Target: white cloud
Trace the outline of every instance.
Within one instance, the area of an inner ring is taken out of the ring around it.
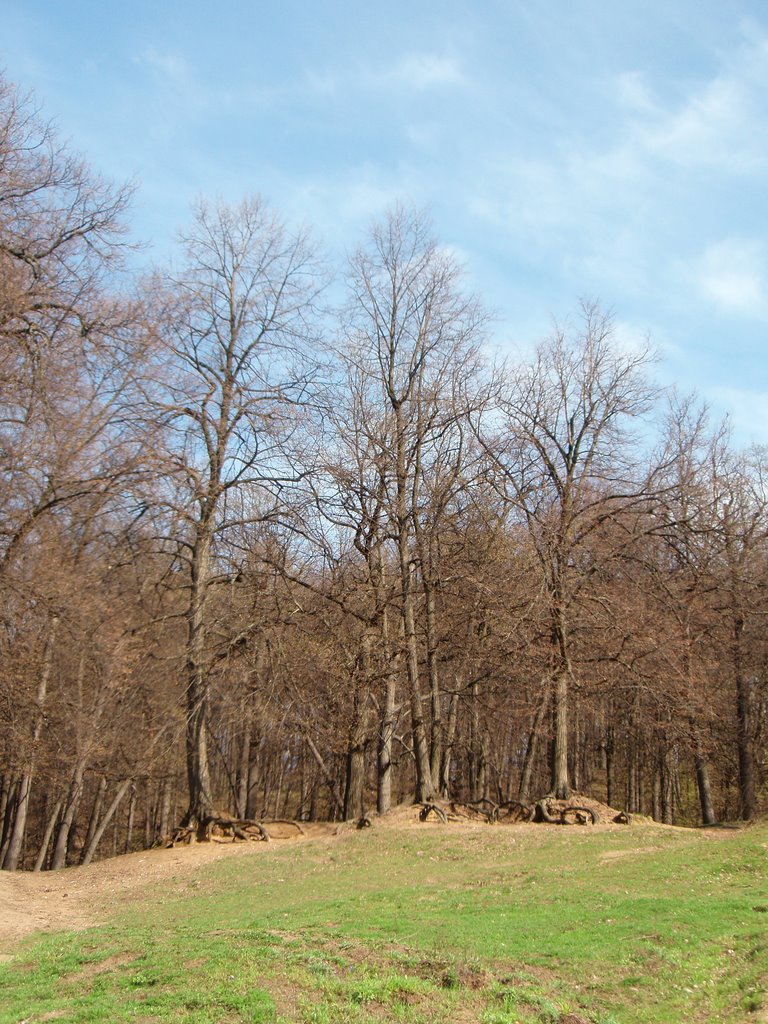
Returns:
[[[629,125],[629,140],[645,155],[682,166],[715,167],[729,173],[759,170],[768,166],[768,108],[765,101],[768,88],[768,38],[752,34],[724,63],[717,74],[691,88],[677,104],[664,104],[652,91],[643,75],[634,71],[618,75],[612,86],[619,104],[636,117]]]
[[[725,312],[760,318],[768,316],[768,281],[765,245],[756,240],[730,238],[709,245],[692,269],[692,278],[700,293],[711,302]]]
[[[383,82],[392,83],[401,87],[420,90],[465,84],[466,79],[460,64],[454,57],[426,52],[412,52],[403,55],[395,65],[380,76]]]
[[[763,119],[760,113],[753,108],[753,98],[748,84],[733,78],[718,78],[690,97],[680,109],[664,117],[646,133],[642,141],[649,152],[662,159],[686,165],[722,166],[730,170],[750,170],[765,165],[768,160],[768,149],[761,132],[754,131]]]
[[[642,73],[635,71],[619,73],[614,82],[616,98],[620,105],[632,111],[643,113],[654,113],[658,109],[650,87]]]
[[[163,53],[150,46],[145,49],[141,55],[133,58],[134,63],[147,66],[158,72],[165,78],[177,84],[186,80],[189,74],[189,67],[186,61],[178,55],[170,53]]]

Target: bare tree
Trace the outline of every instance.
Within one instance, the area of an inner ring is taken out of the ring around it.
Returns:
[[[386,515],[394,542],[399,578],[402,635],[409,693],[416,776],[416,800],[429,800],[436,794],[437,781],[433,777],[419,661],[416,610],[418,594],[419,552],[416,545],[416,523],[424,493],[424,468],[438,442],[464,410],[457,411],[456,402],[460,378],[468,376],[476,360],[475,347],[483,330],[484,316],[476,299],[461,292],[460,271],[454,260],[436,245],[424,216],[398,206],[382,223],[373,226],[366,244],[353,256],[348,276],[349,298],[344,359],[358,368],[368,387],[371,406],[379,411],[373,419],[377,436],[369,436],[376,450],[374,462],[387,484]]]
[[[648,412],[655,394],[644,374],[650,358],[649,350],[627,351],[618,346],[610,316],[593,304],[583,304],[580,330],[574,335],[559,327],[551,338],[539,346],[531,362],[511,368],[497,394],[497,415],[502,421],[498,430],[492,417],[483,441],[496,463],[500,487],[519,512],[534,544],[548,607],[550,645],[549,670],[553,693],[554,735],[550,793],[559,798],[568,797],[570,787],[568,770],[569,700],[573,677],[571,624],[576,602],[589,570],[578,562],[590,533],[626,505],[628,498],[641,496],[628,422]]]
[[[168,497],[179,532],[172,542],[177,545],[179,564],[185,567],[187,754],[189,805],[183,823],[196,826],[213,813],[209,763],[207,716],[212,657],[208,618],[210,589],[226,574],[217,558],[217,545],[230,525],[271,513],[280,485],[295,476],[285,444],[295,425],[295,410],[307,395],[306,344],[311,337],[313,304],[318,290],[318,266],[306,235],[290,233],[257,197],[233,206],[199,204],[191,232],[184,238],[185,266],[179,275],[169,275],[161,282],[166,303],[161,329],[167,352],[161,414],[169,440],[168,461],[174,475],[176,491]]]

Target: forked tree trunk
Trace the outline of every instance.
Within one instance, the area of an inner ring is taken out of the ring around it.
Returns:
[[[343,816],[344,810],[344,805],[339,795],[335,780],[313,740],[307,735],[305,739],[328,786],[331,795],[333,806],[337,813]]]
[[[66,861],[70,831],[73,823],[82,792],[83,781],[85,768],[85,758],[80,758],[77,762],[73,771],[62,817],[57,833],[55,845],[51,863],[51,870],[57,870],[66,866]]]
[[[60,797],[56,802],[50,814],[36,860],[33,869],[34,873],[40,872],[44,866],[47,853],[56,823],[62,805],[62,801]]]
[[[543,686],[541,698],[537,707],[529,733],[526,748],[518,792],[518,798],[521,803],[528,803],[531,792],[532,775],[541,735],[542,727],[551,698],[551,683],[547,680]]]
[[[90,816],[87,830],[80,857],[81,865],[86,852],[90,847],[98,825],[105,796],[107,787],[107,780],[105,776],[102,776],[99,781],[97,792],[95,796]]]
[[[445,737],[445,742],[442,752],[442,759],[440,771],[440,797],[447,798],[450,792],[450,788],[453,753],[457,726],[459,702],[459,694],[458,689],[451,694],[448,721]]]
[[[115,813],[125,794],[132,784],[132,779],[127,779],[122,782],[117,791],[103,818],[96,827],[90,841],[84,849],[81,863],[84,867],[89,864],[94,856],[103,835],[113,818]]]

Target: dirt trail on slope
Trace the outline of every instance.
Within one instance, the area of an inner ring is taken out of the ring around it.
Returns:
[[[189,881],[199,873],[200,868],[224,858],[268,855],[271,850],[286,843],[304,842],[333,833],[333,825],[303,826],[307,835],[280,839],[273,842],[203,843],[137,852],[98,862],[86,867],[73,867],[62,871],[33,874],[28,872],[0,872],[0,954],[31,932],[86,928],[101,922],[116,908],[132,903],[152,885],[165,882],[174,884]]]
[[[75,867],[56,872],[28,873],[0,872],[0,959],[24,936],[36,931],[73,930],[82,929],[104,922],[115,909],[138,902],[154,886],[164,884],[169,891],[187,885],[198,876],[200,869],[223,858],[268,856],[286,843],[337,842],[340,834],[354,832],[354,823],[341,824],[303,824],[304,835],[290,834],[270,842],[207,843],[138,852],[109,859],[84,867]],[[374,827],[401,830],[444,829],[470,832],[489,828],[481,822],[452,822],[446,826],[436,821],[419,822],[419,806],[400,805],[381,818],[374,817]],[[552,829],[559,830],[556,825],[519,823],[501,826],[505,829],[524,830],[528,837],[539,836],[543,839]],[[623,830],[626,826],[603,824],[593,827],[611,830]],[[656,847],[648,846],[635,852],[650,851]],[[674,827],[657,825],[661,830]]]

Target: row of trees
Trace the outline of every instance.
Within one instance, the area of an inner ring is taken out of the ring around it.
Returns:
[[[349,818],[406,799],[517,799],[582,790],[666,822],[754,816],[764,785],[768,695],[763,618],[768,518],[762,452],[738,453],[693,400],[659,393],[648,377],[651,352],[621,347],[608,314],[591,302],[528,356],[494,368],[486,358],[488,318],[420,213],[399,206],[372,229],[346,267],[342,308],[322,305],[327,273],[308,235],[291,231],[255,197],[235,206],[199,204],[176,266],[134,280],[122,264],[126,191],[113,189],[63,148],[26,98],[6,82],[0,91],[0,811],[2,867],[57,867],[150,843],[180,821],[195,828],[220,809],[250,817]]]

